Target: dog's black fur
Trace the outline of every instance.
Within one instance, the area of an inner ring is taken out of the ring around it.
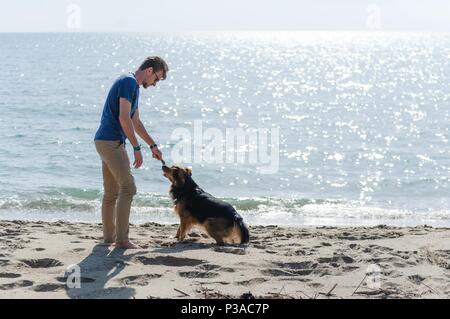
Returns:
[[[210,236],[214,238],[218,244],[222,244],[226,242],[230,239],[234,242],[235,238],[239,244],[249,243],[249,231],[242,218],[237,212],[232,205],[215,197],[208,193],[198,186],[192,178],[190,169],[173,166],[169,169],[166,165],[163,169],[165,174],[172,182],[170,190],[170,194],[176,205],[175,209],[180,217],[180,227],[176,237],[181,241],[187,232],[193,225],[202,226]],[[166,174],[171,175],[170,179]]]

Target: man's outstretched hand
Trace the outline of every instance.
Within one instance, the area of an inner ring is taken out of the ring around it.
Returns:
[[[152,157],[160,161],[162,160],[162,154],[160,150],[156,147],[155,147],[151,149],[152,153]]]

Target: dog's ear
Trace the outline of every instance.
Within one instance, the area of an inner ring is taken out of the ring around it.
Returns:
[[[188,176],[192,176],[192,169],[189,167],[185,169],[186,172]]]
[[[183,186],[185,182],[185,178],[184,173],[182,170],[182,169],[177,168],[175,172],[176,176],[175,178],[177,186]]]

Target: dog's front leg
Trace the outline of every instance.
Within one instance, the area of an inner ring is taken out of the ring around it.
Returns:
[[[177,232],[175,238],[177,238],[179,241],[180,231],[181,225],[180,225],[177,230]]]
[[[180,217],[180,225],[177,232],[177,237],[178,241],[183,241],[186,235],[187,229],[187,223],[186,219],[182,214]]]
[[[178,241],[183,241],[186,235],[186,227],[184,223],[182,223],[179,228],[179,233],[177,235]]]

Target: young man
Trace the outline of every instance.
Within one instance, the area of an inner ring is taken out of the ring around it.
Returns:
[[[102,205],[102,214],[104,243],[115,243],[116,247],[128,249],[140,248],[129,241],[129,218],[131,205],[133,197],[136,193],[136,186],[131,172],[129,159],[125,147],[125,141],[127,137],[134,150],[134,167],[139,168],[143,162],[141,148],[136,137],[135,132],[150,146],[152,157],[158,160],[162,160],[162,155],[157,145],[145,128],[139,117],[138,103],[139,93],[139,86],[146,88],[150,86],[155,86],[157,82],[166,78],[168,67],[165,61],[159,57],[148,57],[141,65],[136,72],[120,76],[111,87],[104,106],[100,126],[95,135],[95,145],[102,161],[102,167],[104,190]]]

